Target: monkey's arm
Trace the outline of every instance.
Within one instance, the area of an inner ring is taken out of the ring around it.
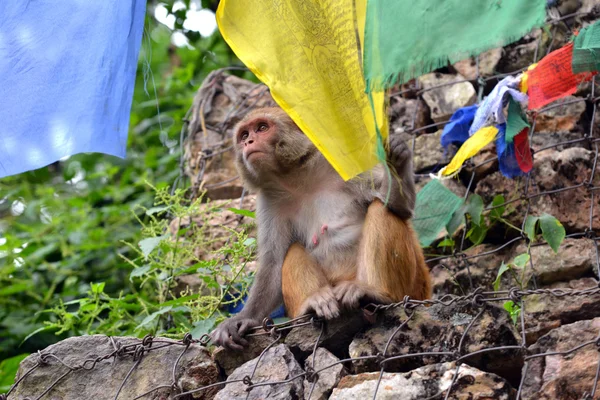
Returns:
[[[258,238],[257,242],[258,252],[258,262],[259,266],[246,303],[240,313],[224,321],[211,333],[212,342],[230,349],[240,350],[249,343],[242,336],[251,328],[261,324],[263,319],[269,316],[272,311],[283,302],[281,287],[281,276],[283,260],[290,245],[291,235],[289,227],[283,218],[279,218],[274,211],[264,204],[264,200],[259,196],[257,204]]]
[[[402,219],[408,219],[412,217],[415,205],[416,195],[412,163],[412,153],[405,142],[398,136],[394,135],[390,135],[387,151],[388,163],[390,170],[390,174],[384,169],[380,179],[377,197],[381,199],[386,204],[389,209]]]

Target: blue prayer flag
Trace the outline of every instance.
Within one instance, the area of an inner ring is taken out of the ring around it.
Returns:
[[[3,0],[0,6],[0,178],[45,166],[64,157],[84,152],[100,152],[121,157],[125,156],[129,120],[137,63],[144,23],[146,0],[104,0],[100,1],[78,0]]]

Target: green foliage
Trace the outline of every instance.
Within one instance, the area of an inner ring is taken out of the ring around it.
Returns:
[[[493,284],[494,290],[498,291],[502,276],[505,272],[510,271],[513,277],[518,285],[522,289],[526,287],[525,274],[525,268],[530,259],[529,253],[525,253],[519,255],[514,258],[512,262],[508,264],[502,263],[498,271],[497,276]],[[521,275],[520,277],[517,271],[521,271]]]
[[[517,325],[519,317],[520,317],[521,309],[520,305],[513,302],[513,301],[510,300],[503,303],[503,308],[509,313],[511,320],[515,326],[516,325]]]
[[[560,246],[566,236],[566,232],[562,224],[554,217],[548,214],[544,214],[541,216],[528,216],[525,222],[524,231],[528,238],[533,241],[536,240],[538,231],[537,226],[541,229],[542,236],[556,254]]]
[[[14,382],[14,378],[17,372],[20,362],[28,356],[28,354],[19,354],[19,355],[0,361],[0,393],[6,393]]]

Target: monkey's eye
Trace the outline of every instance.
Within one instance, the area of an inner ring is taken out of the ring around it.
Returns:
[[[268,129],[268,125],[265,123],[260,123],[257,128],[257,131],[262,132],[267,131]]]
[[[249,136],[248,131],[243,131],[240,136],[240,140],[243,141],[245,141],[248,137]]]

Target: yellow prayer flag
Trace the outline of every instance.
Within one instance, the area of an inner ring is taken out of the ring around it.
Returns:
[[[465,161],[478,153],[481,149],[494,140],[499,130],[494,126],[489,126],[482,128],[476,132],[468,139],[464,142],[448,165],[440,171],[439,176],[448,176],[458,172]]]
[[[217,20],[221,34],[235,53],[258,78],[268,86],[275,101],[283,108],[323,154],[340,175],[347,180],[371,168],[379,162],[376,153],[377,141],[376,122],[384,139],[387,138],[387,120],[384,107],[384,92],[373,93],[375,116],[365,92],[365,84],[362,67],[362,46],[367,0],[221,0],[217,13]]]
[[[523,93],[527,93],[528,89],[528,71],[530,71],[534,69],[537,65],[537,63],[534,63],[528,67],[527,71],[522,74],[521,82],[520,87],[520,91]]]

